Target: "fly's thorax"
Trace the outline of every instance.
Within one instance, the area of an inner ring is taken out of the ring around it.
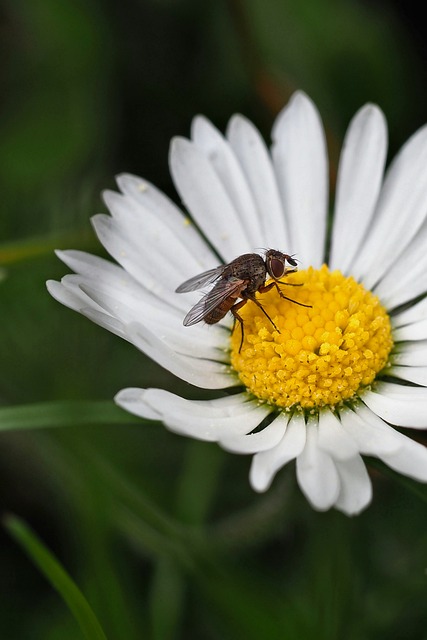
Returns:
[[[264,284],[266,276],[266,267],[263,258],[257,254],[251,253],[253,254],[245,254],[235,259],[228,265],[223,274],[223,278],[235,278],[249,282],[246,289],[249,293],[254,293]]]

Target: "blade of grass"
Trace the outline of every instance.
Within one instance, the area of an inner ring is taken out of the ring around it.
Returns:
[[[212,446],[212,444],[198,441],[190,441],[187,446],[187,454],[183,468],[181,478],[178,483],[176,505],[176,512],[179,520],[192,525],[202,525],[205,521],[213,502],[218,485],[218,479],[225,457],[221,449]]]
[[[43,256],[52,254],[54,250],[60,247],[77,245],[83,249],[95,247],[94,239],[84,230],[79,232],[66,233],[36,237],[0,244],[0,265],[12,265],[31,260]]]
[[[186,583],[184,574],[178,564],[171,559],[163,557],[158,559],[155,569],[150,591],[150,608],[153,640],[172,640],[180,635],[184,611],[185,601]]]
[[[0,408],[0,431],[71,426],[94,424],[132,424],[149,422],[125,412],[110,401],[60,401],[54,402],[39,403]]]
[[[8,515],[4,520],[4,524],[9,533],[22,548],[51,584],[61,595],[80,627],[84,637],[88,640],[108,640],[96,617],[85,598],[74,582],[51,553],[43,544],[29,527],[20,519],[13,515]]]

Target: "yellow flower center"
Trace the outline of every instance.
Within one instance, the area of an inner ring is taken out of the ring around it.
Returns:
[[[259,308],[250,301],[239,310],[244,325],[244,339],[240,353],[241,327],[237,321],[231,339],[231,362],[242,382],[252,394],[279,407],[288,408],[298,405],[308,409],[328,405],[332,406],[352,397],[365,386],[370,384],[385,365],[393,344],[390,320],[379,299],[351,277],[345,277],[338,271],[330,272],[325,264],[319,271],[312,268],[286,276],[286,283],[302,285],[295,287],[278,284],[284,295],[296,301],[311,306],[307,308],[281,298],[275,287],[265,294],[257,294],[257,298],[276,326],[278,331]]]

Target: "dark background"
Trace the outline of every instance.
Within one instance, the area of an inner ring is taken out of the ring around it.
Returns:
[[[253,120],[268,141],[273,119],[295,89],[304,89],[318,105],[328,133],[333,184],[341,141],[350,118],[365,102],[377,102],[388,116],[391,157],[410,134],[427,121],[427,34],[421,9],[395,2],[365,2],[330,0],[221,0],[206,3],[199,0],[8,0],[0,10],[0,195],[0,262],[4,279],[0,284],[0,398],[3,406],[53,401],[111,399],[119,389],[129,386],[161,386],[189,396],[196,393],[143,357],[135,349],[51,300],[45,290],[45,279],[62,277],[66,270],[53,255],[53,248],[77,248],[103,254],[88,224],[90,216],[105,209],[98,194],[102,188],[114,188],[113,175],[127,170],[149,179],[177,201],[167,165],[169,142],[174,135],[188,135],[193,115],[203,112],[223,131],[231,114],[241,112]],[[216,446],[183,440],[157,425],[80,426],[74,428],[1,433],[0,450],[0,499],[2,511],[16,513],[25,519],[56,554],[84,592],[110,639],[119,640],[194,638],[209,639],[245,638],[406,639],[426,638],[427,529],[425,500],[409,486],[371,467],[375,498],[369,510],[356,519],[313,512],[296,487],[293,468],[282,471],[267,495],[257,496],[248,486],[249,459],[221,452]],[[8,640],[67,640],[81,637],[77,625],[61,600],[4,530],[0,535],[0,636]]]

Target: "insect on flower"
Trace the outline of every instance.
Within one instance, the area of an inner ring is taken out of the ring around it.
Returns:
[[[279,280],[288,274],[297,271],[297,261],[291,256],[269,248],[265,254],[265,259],[254,253],[245,254],[238,257],[228,264],[219,266],[195,276],[184,282],[176,290],[177,294],[197,290],[209,284],[215,283],[212,289],[188,312],[183,321],[184,326],[191,326],[203,320],[208,324],[218,323],[230,310],[235,320],[240,323],[242,333],[239,354],[243,345],[244,335],[243,319],[238,312],[248,301],[252,301],[258,306],[278,332],[277,326],[256,297],[255,293],[266,293],[274,287],[282,298],[304,307],[311,307],[284,295],[278,285],[301,286],[301,284],[291,283]],[[270,284],[264,285],[268,274],[273,280]]]

